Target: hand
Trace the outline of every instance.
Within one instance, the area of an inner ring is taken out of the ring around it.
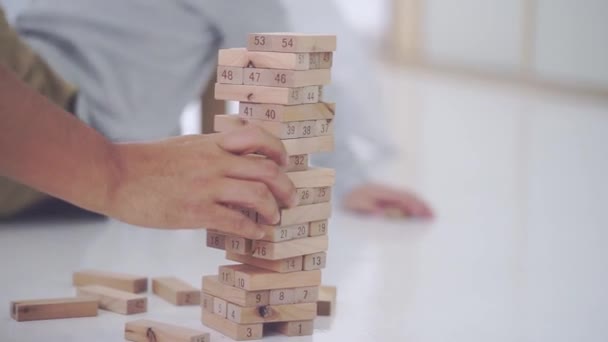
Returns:
[[[179,137],[153,143],[117,144],[116,149],[120,167],[118,181],[110,196],[108,214],[128,223],[142,226],[162,228],[209,228],[254,239],[259,238],[261,233],[257,224],[237,210],[229,209],[228,205],[254,209],[266,220],[276,224],[280,220],[279,208],[296,205],[295,187],[280,167],[287,164],[287,156],[281,141],[254,126],[247,126],[227,133]],[[252,153],[262,154],[268,158],[253,158],[245,156]]]
[[[344,205],[346,209],[356,212],[369,215],[382,215],[391,216],[395,215],[402,216],[409,216],[423,218],[432,218],[433,214],[430,208],[420,199],[415,195],[409,192],[392,188],[384,185],[368,183],[357,187],[348,193],[344,199]]]

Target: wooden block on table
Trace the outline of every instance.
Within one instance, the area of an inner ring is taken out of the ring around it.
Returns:
[[[331,81],[331,74],[330,69],[302,70],[265,69],[263,68],[244,68],[243,71],[242,78],[243,84],[248,85],[275,87],[300,87],[318,85],[328,85]]]
[[[236,341],[249,340],[257,340],[262,338],[263,334],[263,324],[238,324],[214,314],[202,310],[201,319],[204,325],[218,331],[219,332]]]
[[[218,83],[227,84],[238,84],[240,85],[244,83],[243,74],[244,76],[244,69],[241,67],[219,66],[217,68],[216,78]]]
[[[281,218],[279,224],[281,226],[285,226],[312,221],[316,221],[326,219],[331,216],[331,203],[316,203],[318,204],[304,205],[285,209],[281,209]],[[266,222],[259,222],[263,224]]]
[[[213,313],[220,316],[224,318],[227,318],[227,310],[228,302],[218,297],[213,297]]]
[[[316,167],[303,171],[291,172],[287,173],[288,178],[291,180],[296,188],[304,188],[327,187],[334,185],[335,181],[335,176],[336,174],[334,169],[326,168],[322,168]]]
[[[302,271],[303,267],[303,257],[299,256],[280,260],[270,260],[262,259],[246,255],[241,255],[227,252],[225,257],[229,260],[240,262],[260,268],[276,272],[283,273]]]
[[[226,243],[225,250],[228,252],[245,255],[251,254],[252,250],[252,240],[247,239],[242,237],[230,236],[226,236]]]
[[[316,103],[321,100],[322,92],[322,86],[317,86],[295,87],[291,88],[283,87],[272,87],[245,85],[226,84],[216,83],[215,88],[215,99],[220,100],[242,101],[258,103],[265,103],[276,104],[293,105],[311,103]]]
[[[97,299],[99,302],[99,308],[105,310],[126,315],[142,313],[147,311],[147,298],[143,295],[139,295],[99,285],[89,285],[85,286],[77,287],[77,295],[81,297],[89,297]]]
[[[151,320],[142,319],[134,321],[127,322],[124,329],[125,339],[129,341],[140,342],[147,342],[151,341],[158,342],[210,342],[210,338],[209,333],[185,327]]]
[[[153,293],[159,296],[172,304],[180,306],[187,305],[200,305],[200,290],[181,280],[175,277],[157,277],[152,279],[152,289]]]
[[[320,253],[316,253],[305,255],[304,258],[304,262],[303,269],[306,270],[310,270],[321,269],[325,268],[327,256],[325,252],[318,252]]]
[[[307,154],[303,154],[299,155],[295,155],[289,156],[288,160],[288,164],[286,168],[286,172],[303,171],[308,169],[309,165],[309,155]]]
[[[329,220],[325,219],[324,220],[312,221],[309,225],[309,236],[313,236],[326,235],[328,231],[328,221]]]
[[[309,57],[309,61],[310,69],[327,69],[332,67],[333,63],[333,52],[313,52],[315,53],[310,53]]]
[[[217,249],[225,250],[226,240],[226,235],[213,230],[207,229],[206,236],[206,243],[207,247],[209,247]]]
[[[335,116],[335,103],[321,102],[310,104],[290,105],[268,104],[261,103],[239,102],[239,116],[243,118],[279,122],[305,121],[310,120],[333,120]]]
[[[321,286],[319,289],[319,294],[317,302],[317,314],[320,316],[331,316],[335,310],[335,306],[337,295],[337,291],[336,287],[332,286]]]
[[[322,236],[309,237],[281,242],[270,242],[257,240],[253,241],[252,252],[252,256],[257,258],[273,260],[283,259],[326,251],[328,247],[328,239],[327,235],[320,235]]]
[[[326,66],[326,68],[331,67],[331,61],[329,66],[327,66],[327,60],[332,60],[330,56],[320,55],[323,53],[285,53],[269,52],[249,51],[245,48],[232,48],[228,49],[220,49],[218,55],[218,64],[221,66],[263,68],[297,70],[307,70],[311,68],[311,58],[315,67],[320,68],[321,65]]]
[[[288,155],[308,154],[322,152],[329,152],[333,151],[334,147],[334,135],[328,136],[321,136],[308,138],[290,139],[282,140],[284,146]]]
[[[273,331],[276,331],[282,334],[290,337],[295,336],[308,336],[313,334],[314,330],[314,320],[308,320],[306,321],[277,322],[277,323],[268,324],[268,328]]]
[[[97,299],[91,298],[86,298],[71,297],[67,298],[55,298],[47,299],[25,300],[11,301],[10,308],[11,317],[17,321],[30,321],[37,320],[58,319],[97,316],[99,303]]]
[[[219,281],[217,276],[204,276],[202,282],[202,292],[208,296],[218,297],[227,301],[244,307],[265,305],[269,304],[269,290],[253,291],[249,291],[223,284]]]
[[[286,273],[279,273],[258,268],[252,268],[235,271],[235,286],[241,288],[251,291],[301,287],[320,285],[321,279],[321,273],[319,270],[307,271],[302,271]]]
[[[296,288],[294,289],[295,295],[295,303],[312,303],[317,302],[319,293],[319,286],[313,286],[309,287],[302,287]]]
[[[252,33],[248,35],[247,51],[264,51],[287,52],[330,52],[336,50],[337,40],[335,35],[305,34],[307,33]]]
[[[269,305],[278,305],[291,304],[295,304],[295,289],[276,289],[270,290],[269,301]]]
[[[241,307],[233,304],[229,304],[228,311],[228,319],[239,324],[244,324],[265,323],[291,321],[310,320],[315,318],[317,310],[316,303],[301,303],[299,304],[273,305],[269,305],[257,307]]]
[[[103,271],[93,270],[83,270],[73,273],[73,286],[100,285],[116,289],[133,293],[147,292],[148,280],[149,278],[130,274]]]

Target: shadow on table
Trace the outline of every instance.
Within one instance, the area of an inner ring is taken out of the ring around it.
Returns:
[[[52,198],[39,203],[8,219],[0,219],[0,223],[28,223],[49,222],[71,220],[101,221],[107,219],[107,217],[78,207],[61,200]]]

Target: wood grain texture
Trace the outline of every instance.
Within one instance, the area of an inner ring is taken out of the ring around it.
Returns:
[[[234,304],[229,304],[228,309],[228,319],[239,324],[251,324],[260,323],[279,322],[292,321],[311,320],[315,318],[317,310],[316,303],[302,303],[300,304],[272,305],[257,307],[240,307]]]
[[[178,306],[191,305],[200,305],[200,290],[194,287],[182,280],[175,277],[157,277],[152,279],[152,289],[153,293],[173,304]]]
[[[241,102],[239,105],[239,116],[244,118],[280,122],[286,122],[312,120],[333,120],[335,117],[336,104],[329,102],[320,102],[311,104],[289,105],[266,104],[260,103]]]
[[[234,261],[239,262],[250,265],[260,268],[276,272],[283,273],[294,272],[303,270],[303,257],[300,256],[288,258],[280,260],[270,260],[262,259],[247,255],[242,255],[226,252],[226,259]]]
[[[320,101],[322,97],[322,86],[317,86],[295,87],[290,88],[286,87],[272,87],[245,85],[228,84],[216,83],[215,88],[215,98],[219,100],[244,101],[248,102],[292,105],[312,103],[316,103]]]
[[[12,318],[17,321],[26,321],[69,318],[97,316],[99,303],[97,299],[93,298],[87,298],[70,297],[66,298],[56,298],[12,301],[10,304],[10,313]]]
[[[328,247],[328,235],[319,235],[321,236],[309,237],[280,242],[270,242],[257,240],[253,242],[251,256],[258,258],[272,260],[278,260],[316,253],[326,251]]]
[[[142,313],[147,311],[147,297],[143,295],[139,295],[99,285],[89,285],[76,288],[78,297],[88,297],[93,298],[99,301],[99,308],[105,310],[126,315]]]
[[[312,286],[320,285],[321,281],[321,273],[319,270],[307,271],[302,271],[286,273],[279,273],[258,268],[249,268],[235,271],[235,286],[249,291],[266,290],[282,288],[290,288]]]

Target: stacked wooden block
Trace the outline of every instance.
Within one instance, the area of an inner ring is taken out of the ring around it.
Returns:
[[[281,209],[280,223],[272,226],[264,222],[251,209],[238,208],[245,215],[262,224],[265,235],[259,240],[250,240],[236,236],[227,236],[211,229],[207,233],[207,246],[225,250],[227,259],[240,264],[219,266],[218,276],[204,276],[202,284],[202,320],[204,324],[236,340],[261,339],[265,327],[291,336],[312,334],[321,280],[321,269],[325,267],[326,253],[328,245],[327,228],[331,210],[331,191],[335,178],[334,169],[308,167],[309,154],[331,151],[334,145],[333,130],[335,104],[322,101],[323,87],[331,81],[330,69],[336,45],[336,36],[284,33],[258,33],[249,35],[247,48],[220,50],[215,95],[217,99],[239,101],[239,115],[216,115],[215,130],[219,132],[227,131],[248,123],[257,125],[281,139],[289,155],[288,175],[296,187],[299,202],[297,207]]]

